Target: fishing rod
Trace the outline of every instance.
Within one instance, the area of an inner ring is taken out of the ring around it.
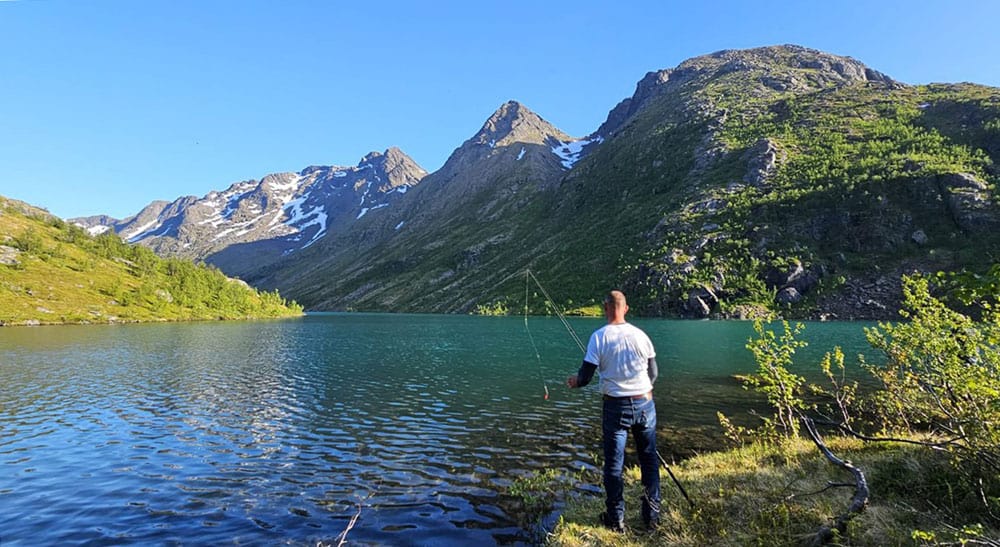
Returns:
[[[539,364],[539,371],[541,374],[541,360],[528,326],[527,318],[528,312],[528,296],[529,278],[534,281],[571,336],[582,352],[586,353],[586,349],[582,342],[551,297],[532,272],[528,268],[525,271],[525,297],[524,316],[525,328],[536,354]],[[657,449],[656,454],[661,464],[666,470],[670,477],[692,509],[696,506],[661,454]],[[545,386],[545,399],[548,399],[548,393],[547,386]]]
[[[691,508],[694,509],[695,505],[680,482],[676,477],[658,450],[657,449],[656,454],[663,467],[665,468],[669,475],[684,497],[688,502]]]

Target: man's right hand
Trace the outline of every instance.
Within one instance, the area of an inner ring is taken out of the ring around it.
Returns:
[[[578,376],[575,374],[568,377],[567,377],[566,381],[566,385],[570,388],[574,388],[578,387]]]

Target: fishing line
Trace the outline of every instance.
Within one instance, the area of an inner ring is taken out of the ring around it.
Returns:
[[[557,306],[548,293],[535,276],[529,269],[526,269],[526,296],[527,294],[528,275],[534,281],[551,307],[555,311],[557,316],[572,338],[582,352],[586,353],[586,348],[558,306]],[[526,312],[527,310],[527,295],[526,297]]]
[[[538,365],[538,371],[544,390],[544,399],[548,401],[549,394],[542,370],[542,364],[539,352],[528,325],[528,292],[529,287],[528,278],[528,270],[526,270],[525,285],[524,318],[524,326],[530,342],[535,353]]]
[[[549,395],[546,383],[542,374],[542,364],[539,352],[528,325],[528,311],[529,291],[530,281],[534,281],[536,285],[540,290],[548,303],[581,351],[586,354],[586,349],[581,340],[569,323],[562,311],[556,304],[549,294],[532,272],[528,268],[525,271],[525,291],[524,314],[524,323],[527,334],[534,350],[538,364],[539,375],[542,377],[542,381],[545,392],[544,398],[547,400]]]

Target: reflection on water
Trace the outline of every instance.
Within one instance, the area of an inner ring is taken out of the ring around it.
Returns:
[[[531,539],[505,507],[501,491],[517,476],[547,468],[594,469],[598,442],[599,395],[591,388],[571,392],[560,385],[579,365],[581,354],[558,321],[532,317],[531,329],[542,358],[538,363],[520,319],[451,316],[332,314],[275,322],[23,328],[0,330],[0,540],[3,544],[274,543],[309,544],[336,539],[360,509],[362,515],[347,537],[354,543],[406,545],[525,542]],[[656,343],[662,372],[656,393],[665,452],[686,453],[718,444],[717,410],[741,416],[753,404],[731,375],[753,371],[753,363],[743,344],[753,331],[747,323],[637,321]],[[850,356],[866,349],[859,324],[813,324],[805,332],[814,345],[802,360],[813,363],[836,343]],[[576,318],[574,328],[584,336],[602,323]]]

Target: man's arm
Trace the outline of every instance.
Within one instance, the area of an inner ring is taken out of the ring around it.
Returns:
[[[594,374],[597,369],[597,365],[584,361],[583,361],[577,374],[568,377],[566,383],[568,387],[573,388],[583,387],[589,384],[592,379]]]
[[[655,383],[658,376],[658,367],[656,362],[655,357],[649,357],[647,364],[647,373],[649,377],[651,383]]]

